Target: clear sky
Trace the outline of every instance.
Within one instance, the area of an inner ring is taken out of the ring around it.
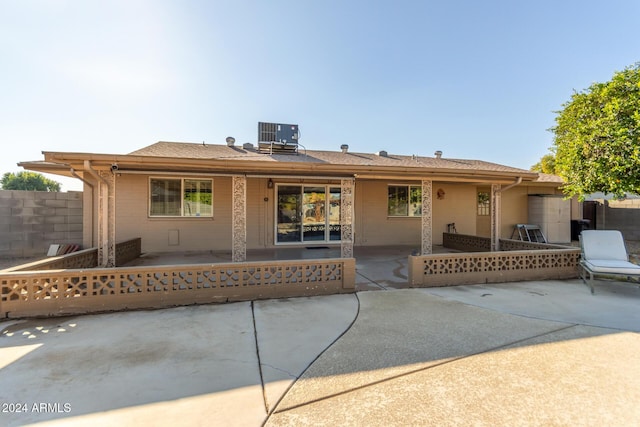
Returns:
[[[239,143],[256,142],[258,121],[299,124],[302,144],[308,149],[339,150],[340,144],[349,144],[351,151],[430,155],[440,149],[445,157],[479,159],[527,169],[550,148],[555,114],[576,90],[583,90],[596,81],[608,81],[614,73],[640,60],[640,2],[636,0],[439,1],[425,0],[255,0],[123,0],[0,0],[0,145],[0,173],[20,171],[17,162],[42,159],[41,151],[86,152],[125,154],[160,140],[223,144],[228,135]],[[63,183],[63,190],[81,190],[80,181],[49,176]]]

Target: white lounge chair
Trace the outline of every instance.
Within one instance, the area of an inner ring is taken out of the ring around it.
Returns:
[[[580,235],[580,240],[582,251],[580,263],[581,269],[580,275],[585,284],[589,286],[592,294],[594,293],[593,280],[595,276],[613,276],[640,277],[640,266],[630,262],[621,232],[616,230],[583,230]],[[589,274],[589,281],[587,284],[586,275]]]

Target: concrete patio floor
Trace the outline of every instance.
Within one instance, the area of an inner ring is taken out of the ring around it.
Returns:
[[[357,294],[247,302],[59,318],[0,321],[0,404],[8,404],[0,416],[0,425],[128,426],[139,425],[227,425],[231,426],[342,425],[640,425],[640,286],[598,280],[594,296],[580,280],[528,282],[406,290],[406,247],[381,253],[357,254]]]

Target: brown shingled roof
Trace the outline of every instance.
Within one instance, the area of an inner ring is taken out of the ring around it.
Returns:
[[[260,153],[255,150],[234,146],[176,142],[165,142],[161,141],[130,153],[129,155],[166,157],[190,159],[246,160],[265,162],[276,162],[317,163],[347,166],[379,166],[458,170],[467,170],[521,174],[533,174],[530,171],[478,160],[455,159],[389,154],[386,157],[371,153],[366,153],[308,150],[301,149],[298,154],[268,154]]]

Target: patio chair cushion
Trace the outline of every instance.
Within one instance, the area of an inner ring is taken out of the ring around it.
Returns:
[[[583,254],[583,259],[588,261],[597,260],[613,260],[628,261],[628,257],[624,241],[621,232],[617,230],[583,230],[580,236]]]
[[[615,260],[603,260],[599,259],[595,260],[592,259],[583,261],[583,265],[594,273],[604,273],[628,275],[640,275],[640,266],[627,261]]]

